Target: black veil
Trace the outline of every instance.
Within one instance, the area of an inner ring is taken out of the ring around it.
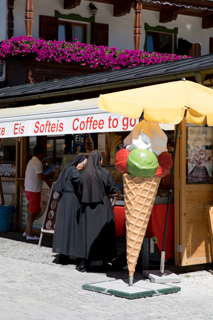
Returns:
[[[102,158],[102,156],[100,152],[96,150],[93,150],[89,155],[86,167],[83,174],[83,183],[82,202],[85,203],[92,203],[103,202],[104,194],[104,187],[103,183],[101,166],[100,162]]]
[[[61,193],[63,188],[64,183],[69,173],[71,167],[75,164],[81,163],[86,159],[85,155],[81,154],[83,155],[78,155],[71,160],[63,169],[53,188],[55,192]]]

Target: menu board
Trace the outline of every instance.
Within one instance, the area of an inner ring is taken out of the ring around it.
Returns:
[[[212,160],[213,156],[212,153],[212,149],[213,135],[212,128],[208,127],[198,127],[189,126],[187,129],[188,138],[187,143],[187,149],[188,171],[188,183],[203,183],[212,182],[212,178],[213,174],[212,169]]]
[[[3,177],[13,178],[15,177],[16,169],[15,165],[13,164],[0,164],[0,176]]]
[[[56,218],[56,214],[57,210],[59,193],[55,192],[53,189],[55,182],[52,185],[50,192],[49,199],[47,204],[44,218],[41,232],[52,233],[54,233],[55,224]]]
[[[103,152],[107,151],[105,150],[106,148],[105,143],[106,145],[105,138],[105,134],[98,134],[98,150],[99,152]]]

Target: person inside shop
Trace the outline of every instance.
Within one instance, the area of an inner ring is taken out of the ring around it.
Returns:
[[[83,154],[76,156],[65,166],[60,175],[54,187],[53,186],[54,191],[58,193],[58,197],[59,201],[57,209],[56,220],[53,242],[53,247],[52,251],[59,254],[53,262],[61,264],[68,264],[70,258],[75,258],[77,255],[78,227],[78,222],[80,210],[81,186],[81,181],[80,172],[85,168],[87,160]]]
[[[79,218],[79,230],[78,253],[79,262],[77,265],[76,269],[81,272],[85,272],[86,270],[88,261],[102,261],[104,268],[108,267],[107,262],[111,262],[117,255],[115,233],[114,215],[110,200],[110,197],[116,197],[118,190],[109,171],[101,167],[103,162],[102,154],[98,150],[93,150],[89,155],[85,170],[81,173],[83,186],[82,193],[82,199],[81,210]]]
[[[40,145],[36,145],[34,148],[34,155],[27,165],[25,176],[25,194],[27,199],[29,203],[29,211],[27,215],[27,219],[26,220],[27,226],[23,234],[26,238],[26,240],[38,240],[39,238],[33,234],[32,227],[33,229],[33,223],[40,211],[40,207],[41,193],[43,180],[46,180],[54,175],[54,171],[52,171],[48,174],[44,175],[43,172],[43,165],[41,161],[45,156],[44,148]]]

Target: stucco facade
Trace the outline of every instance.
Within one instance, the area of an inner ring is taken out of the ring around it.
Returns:
[[[7,0],[1,0],[0,3],[0,41],[4,39],[7,39],[7,8],[6,4]]]
[[[206,29],[202,29],[202,18],[178,14],[177,20],[163,24],[159,22],[159,17],[160,13],[157,11],[146,10],[142,9],[142,34],[141,49],[144,50],[145,38],[146,34],[144,28],[146,23],[147,24],[152,27],[162,26],[171,29],[178,28],[177,39],[182,38],[192,43],[202,43],[202,55],[209,54],[209,38],[212,37],[213,32],[212,28]],[[113,17],[113,5],[94,2],[98,10],[94,20],[99,23],[104,23],[109,25],[109,47],[115,47],[119,49],[134,49],[133,35],[135,11],[132,9],[130,13],[120,17]],[[55,10],[65,15],[69,15],[71,13],[77,14],[85,18],[91,17],[91,13],[89,9],[89,2],[81,0],[81,5],[71,10],[63,10],[63,0],[39,0],[34,1],[33,24],[33,38],[39,38],[39,15],[55,16]],[[25,6],[26,0],[14,1],[14,8],[13,12],[14,18],[14,37],[26,34],[25,27]],[[0,40],[7,39],[7,0],[1,0],[0,21]],[[87,25],[87,42],[89,42],[91,29],[88,22]]]

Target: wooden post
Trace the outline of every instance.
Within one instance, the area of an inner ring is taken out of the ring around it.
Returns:
[[[175,199],[174,204],[174,252],[175,266],[179,266],[181,265],[180,254],[180,250],[177,250],[178,246],[180,243],[180,193],[180,185],[179,187],[180,181],[180,140],[179,136],[177,140],[176,151],[175,165],[174,180],[174,195]],[[183,128],[181,122],[179,128]],[[176,132],[177,128],[175,128]]]
[[[7,32],[8,38],[9,40],[12,36],[13,38],[14,30],[14,18],[13,14],[14,4],[14,0],[7,0],[7,7],[8,11],[7,22]]]
[[[142,27],[141,18],[142,4],[141,0],[135,0],[134,3],[135,16],[134,25],[134,49],[136,50],[140,50],[141,40]]]
[[[28,37],[32,37],[33,21],[33,0],[26,0],[25,18],[26,35]]]
[[[180,124],[181,135],[180,142],[180,177],[179,188],[180,192],[179,196],[180,202],[180,221],[179,219],[180,225],[179,236],[180,236],[179,240],[180,240],[179,244],[182,246],[182,250],[178,250],[180,251],[180,260],[181,266],[186,265],[186,234],[187,230],[186,229],[186,118],[185,116]],[[177,250],[177,247],[174,249]]]

